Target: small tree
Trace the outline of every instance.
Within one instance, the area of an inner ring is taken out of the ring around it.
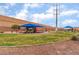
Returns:
[[[18,25],[12,25],[11,27],[14,31],[18,32],[16,31],[20,29],[20,26]]]

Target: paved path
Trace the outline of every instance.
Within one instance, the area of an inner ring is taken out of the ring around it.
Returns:
[[[0,54],[3,55],[54,55],[52,54],[57,55],[69,55],[73,54],[74,55],[79,54],[79,41],[66,41],[64,42],[59,42],[52,44],[42,45],[30,46],[16,47],[0,47]]]

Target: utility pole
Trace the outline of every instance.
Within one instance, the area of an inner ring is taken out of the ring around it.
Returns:
[[[56,3],[56,11],[54,12],[56,12],[55,16],[56,20],[56,27],[55,31],[58,31],[58,3]]]

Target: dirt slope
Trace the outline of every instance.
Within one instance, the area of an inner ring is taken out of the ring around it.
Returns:
[[[56,44],[52,44],[38,45],[30,46],[16,47],[0,47],[0,55],[79,55],[79,42],[77,41],[73,41],[69,40],[71,41],[60,42],[54,43]]]
[[[0,30],[9,30],[11,26],[15,24],[18,25],[31,23],[35,23],[33,22],[31,22],[20,19],[17,19],[12,17],[4,16],[0,15]],[[44,26],[49,29],[54,29],[56,27],[47,26],[49,25],[39,24],[43,26]],[[36,24],[38,24],[37,22]]]
[[[22,19],[18,19],[6,16],[1,16],[0,14],[0,26],[4,26],[9,27],[14,24],[23,24],[30,23],[32,22],[21,20]]]

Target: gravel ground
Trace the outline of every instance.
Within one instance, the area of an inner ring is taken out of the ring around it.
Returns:
[[[51,44],[41,45],[28,46],[16,47],[2,47],[1,45],[0,50],[0,55],[78,55],[79,53],[79,41],[74,41],[68,40],[70,41],[59,42]]]

